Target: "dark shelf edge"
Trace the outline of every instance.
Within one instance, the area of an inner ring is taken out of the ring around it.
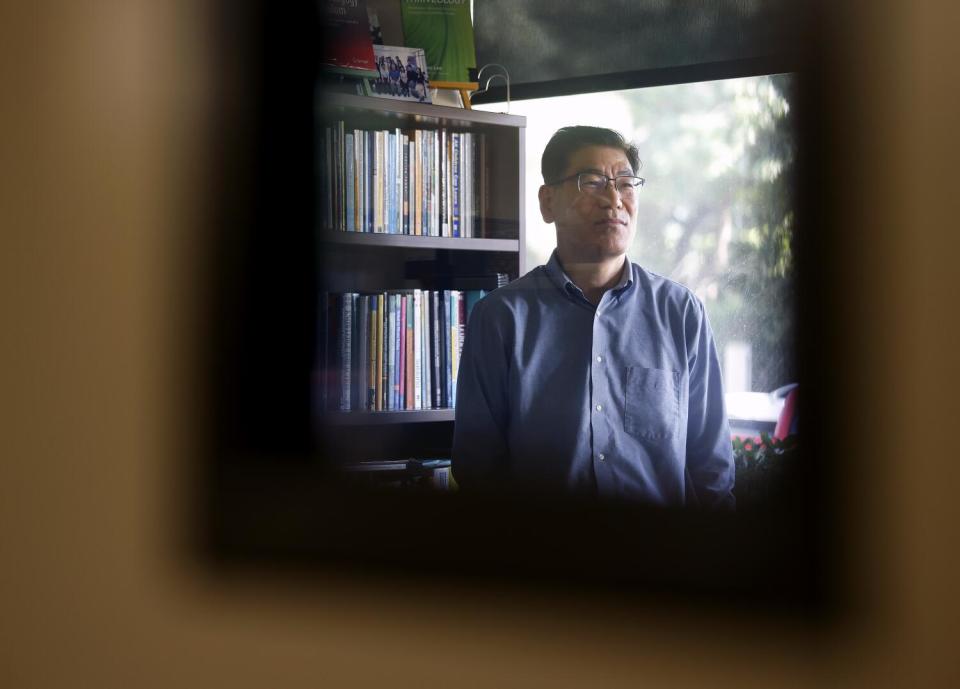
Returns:
[[[406,101],[337,93],[324,93],[318,97],[318,104],[324,107],[342,107],[370,111],[386,111],[400,114],[413,115],[441,122],[465,122],[526,128],[526,117],[522,116],[438,105],[414,103]]]
[[[319,427],[328,426],[379,425],[414,423],[445,422],[454,420],[454,409],[412,410],[406,410],[371,412],[328,412],[316,417]]]

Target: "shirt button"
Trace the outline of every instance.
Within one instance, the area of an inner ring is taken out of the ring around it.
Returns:
[[[603,361],[603,357],[598,355],[596,358],[596,360],[599,364],[600,363]]]
[[[596,411],[598,411],[598,412],[602,411],[602,406],[601,404],[597,404],[596,407]]]
[[[599,461],[603,462],[605,459],[605,455],[601,453],[598,456]]]

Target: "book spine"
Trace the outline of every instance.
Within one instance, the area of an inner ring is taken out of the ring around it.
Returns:
[[[430,395],[431,388],[430,383],[431,362],[430,355],[430,331],[431,333],[429,314],[429,291],[422,291],[421,298],[421,316],[422,350],[421,354],[422,364],[422,389],[421,393],[422,403],[422,408],[426,409],[431,408]]]
[[[462,189],[461,164],[461,135],[453,133],[452,150],[452,213],[451,229],[453,237],[461,237],[461,206],[460,197]]]
[[[440,303],[439,292],[435,291],[431,291],[431,324],[432,334],[431,343],[432,365],[432,379],[433,383],[432,396],[432,408],[441,408],[441,402],[440,353],[441,350],[440,327]]]
[[[407,299],[405,293],[399,296],[400,307],[399,316],[400,316],[398,337],[399,343],[399,354],[398,359],[399,363],[398,380],[398,409],[406,409],[406,385],[405,385],[407,369],[407,352],[406,323],[408,314],[407,311]]]
[[[408,176],[409,180],[408,187],[408,205],[409,209],[408,222],[408,234],[412,235],[416,234],[414,225],[415,205],[415,146],[411,139],[408,144]]]
[[[338,198],[338,214],[337,221],[339,230],[346,231],[346,192],[345,188],[346,174],[346,162],[345,141],[346,137],[344,120],[338,123],[338,136],[337,155],[338,166],[337,177],[339,181]]]
[[[404,387],[404,409],[413,410],[415,398],[413,385],[414,381],[414,326],[413,322],[414,316],[414,294],[407,294],[404,299],[406,310],[404,334],[405,348],[405,362],[403,383]]]
[[[380,166],[380,132],[373,132],[373,145],[371,153],[371,175],[372,197],[371,217],[372,223],[372,231],[376,233],[380,231],[378,213],[380,198],[380,180],[382,173]]]
[[[355,190],[354,179],[354,138],[352,133],[347,133],[345,139],[345,230],[349,232],[355,231],[354,218],[354,194]]]
[[[392,173],[388,180],[390,189],[389,194],[391,199],[390,216],[391,233],[396,234],[400,234],[401,232],[398,221],[401,214],[399,193],[398,192],[398,182],[400,179],[400,161],[398,160],[399,144],[397,140],[400,135],[396,132],[390,132],[390,154],[393,162],[392,169]]]
[[[449,291],[445,290],[440,293],[438,306],[440,314],[440,367],[441,389],[440,397],[441,401],[441,405],[444,409],[449,407],[449,318],[450,311],[449,302]]]
[[[378,294],[377,299],[377,303],[376,364],[377,373],[375,379],[376,390],[375,409],[381,412],[384,408],[384,378],[385,374],[384,357],[384,339],[385,335],[384,326],[384,319],[387,307],[385,294]]]
[[[434,232],[432,212],[432,203],[431,199],[433,184],[434,172],[432,150],[433,152],[433,138],[436,132],[430,131],[424,131],[424,155],[423,170],[424,174],[423,189],[423,212],[424,234],[428,236],[433,236]]]
[[[339,405],[341,411],[350,411],[351,375],[352,323],[352,315],[351,294],[342,294],[340,302],[341,306],[340,350],[339,354],[341,367],[340,372],[340,382]]]
[[[355,402],[353,408],[359,410],[365,410],[366,406],[368,379],[368,369],[367,365],[369,338],[368,328],[369,324],[369,299],[367,295],[359,295],[357,299],[357,309],[356,316],[358,339],[356,343],[358,351],[356,356],[354,369],[355,375]]]
[[[374,200],[373,202],[375,184],[373,172],[375,168],[374,156],[375,150],[375,137],[374,132],[365,131],[366,151],[366,163],[367,167],[366,172],[365,199],[365,231],[372,233],[374,230],[374,221],[373,216]]]
[[[462,219],[462,224],[461,235],[466,238],[472,237],[472,226],[473,222],[472,207],[472,187],[473,183],[472,162],[472,155],[473,137],[472,133],[468,132],[463,134],[461,155],[463,159],[462,174],[464,192],[463,197],[463,204],[461,213]]]
[[[414,339],[414,360],[413,364],[414,376],[414,409],[422,409],[422,383],[423,379],[422,370],[422,299],[421,290],[417,289],[414,293],[414,331],[413,335]]]
[[[403,155],[402,178],[403,219],[402,224],[403,230],[403,234],[408,235],[412,234],[410,230],[410,206],[409,202],[410,180],[410,175],[409,138],[406,134],[402,137]]]
[[[403,350],[404,324],[402,320],[402,315],[403,295],[397,294],[395,296],[394,351],[395,362],[393,383],[394,395],[394,403],[392,409],[397,410],[402,409],[403,391],[401,383],[403,370]]]
[[[415,199],[414,204],[414,233],[417,235],[423,235],[422,222],[422,203],[423,199],[422,188],[423,153],[422,140],[422,131],[414,130],[414,142],[415,160],[413,180],[414,192]]]
[[[376,401],[377,379],[378,372],[377,363],[377,327],[379,311],[378,307],[379,295],[370,295],[369,300],[369,340],[367,365],[368,373],[364,408],[369,411],[373,411],[377,409]]]
[[[467,317],[466,298],[464,292],[458,292],[458,320],[457,337],[456,341],[457,345],[457,358],[456,356],[457,367],[454,374],[454,402],[456,398],[456,383],[458,379],[458,369],[465,339],[467,324]]]
[[[449,344],[450,366],[449,373],[448,398],[450,406],[454,406],[458,360],[459,320],[459,292],[452,290],[450,292],[450,314],[449,325],[450,339]]]
[[[392,179],[394,188],[395,206],[394,211],[396,234],[404,234],[403,225],[403,137],[401,130],[398,127],[395,132],[395,175]]]
[[[387,201],[385,208],[387,232],[391,234],[396,234],[395,217],[395,209],[396,201],[394,196],[396,173],[396,160],[395,153],[396,149],[394,132],[385,132],[387,147],[388,173],[385,179],[386,185],[385,194]]]
[[[468,238],[473,237],[473,186],[474,182],[473,165],[473,133],[466,133],[464,136],[464,164],[463,171],[465,182],[464,208],[463,215],[465,222],[463,236]]]
[[[354,163],[355,167],[354,178],[355,180],[354,185],[355,189],[354,194],[354,226],[356,232],[363,232],[363,193],[364,171],[364,156],[363,152],[364,142],[364,132],[361,130],[354,130]]]
[[[396,343],[396,317],[395,308],[396,300],[394,294],[388,294],[388,339],[386,343],[387,349],[387,383],[388,393],[385,405],[385,410],[391,410],[395,409],[395,392],[394,385],[396,361],[395,347]]]
[[[449,231],[447,208],[449,194],[446,182],[448,176],[449,168],[448,160],[446,154],[448,142],[448,134],[446,130],[440,129],[439,136],[440,155],[438,161],[439,168],[440,182],[438,193],[438,202],[440,213],[440,236],[449,236]]]
[[[340,293],[329,293],[329,319],[330,331],[328,335],[328,355],[330,368],[328,370],[328,388],[329,410],[340,410],[341,349],[342,299]]]

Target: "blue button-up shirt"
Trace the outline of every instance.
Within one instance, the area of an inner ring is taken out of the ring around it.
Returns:
[[[458,372],[453,460],[453,476],[464,490],[513,488],[593,494],[677,506],[732,507],[735,471],[716,346],[702,303],[685,287],[627,261],[621,281],[594,306],[564,272],[554,251],[548,263],[478,301],[470,317]]]

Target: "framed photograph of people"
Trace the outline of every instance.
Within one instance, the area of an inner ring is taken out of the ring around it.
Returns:
[[[369,91],[371,96],[424,103],[431,103],[426,59],[424,49],[398,46],[373,45],[378,76],[369,79]]]

